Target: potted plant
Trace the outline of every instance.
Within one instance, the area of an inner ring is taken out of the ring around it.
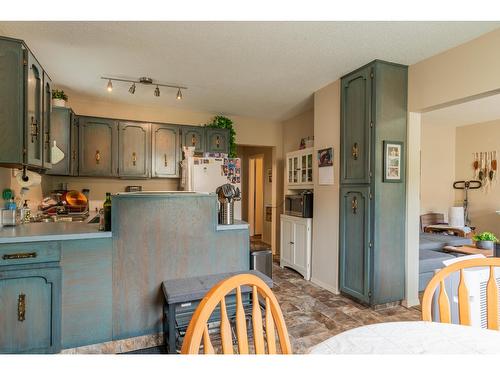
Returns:
[[[52,90],[52,102],[53,106],[60,107],[66,107],[66,103],[68,99],[68,97],[64,92],[63,90],[59,90],[55,89],[56,90]]]
[[[480,249],[488,250],[492,250],[494,249],[494,245],[498,240],[494,234],[490,232],[482,232],[481,234],[473,236],[473,239],[476,243],[476,247]]]

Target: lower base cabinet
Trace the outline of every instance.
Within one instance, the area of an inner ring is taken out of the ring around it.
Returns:
[[[0,353],[55,353],[60,351],[60,338],[61,332],[60,325],[61,299],[60,301],[61,273],[60,268],[57,264],[53,266],[44,265],[22,266],[0,271]]]
[[[286,215],[281,215],[281,240],[280,263],[280,267],[288,267],[293,269],[300,273],[306,280],[310,280],[311,276],[311,258],[312,236],[312,219],[308,218],[303,218]]]

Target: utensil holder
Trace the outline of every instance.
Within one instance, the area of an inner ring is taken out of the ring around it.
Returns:
[[[219,210],[219,224],[224,225],[230,225],[234,224],[234,201],[225,201],[223,202],[218,202],[220,203]]]

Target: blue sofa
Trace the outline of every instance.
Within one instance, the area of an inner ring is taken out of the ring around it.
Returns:
[[[472,244],[472,239],[448,235],[429,233],[420,233],[419,258],[419,291],[424,291],[428,283],[433,276],[436,269],[444,268],[442,262],[445,260],[451,259],[464,254],[454,253],[445,253],[441,251],[444,246],[453,246],[468,245]]]

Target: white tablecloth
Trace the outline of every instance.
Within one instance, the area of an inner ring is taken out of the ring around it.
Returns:
[[[421,321],[417,322],[399,322],[375,324],[361,327],[346,331],[327,340],[315,346],[310,350],[310,354],[500,354],[500,332],[496,331],[452,324],[433,323]]]

